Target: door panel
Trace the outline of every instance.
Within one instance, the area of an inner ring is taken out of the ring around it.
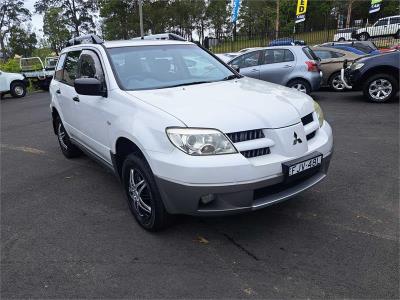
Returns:
[[[274,83],[285,85],[287,81],[287,79],[292,71],[293,71],[296,64],[294,56],[289,50],[285,49],[269,49],[265,50],[263,63],[260,68],[260,79]]]
[[[79,140],[81,143],[103,159],[110,163],[111,163],[110,152],[110,147],[108,131],[109,131],[109,107],[111,100],[108,98],[101,96],[97,96],[79,95],[75,93],[79,100],[77,104],[79,120]],[[99,58],[95,52],[91,50],[83,50],[79,62],[80,69],[79,74],[79,78],[95,78],[102,82],[105,90],[106,90],[106,86],[104,74]]]

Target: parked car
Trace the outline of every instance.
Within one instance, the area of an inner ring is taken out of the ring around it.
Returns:
[[[292,38],[288,38],[281,38],[273,40],[267,45],[270,46],[293,46],[298,45],[302,46],[306,45],[305,41],[303,40],[296,40]]]
[[[370,41],[353,41],[349,42],[332,42],[324,43],[318,46],[327,47],[331,47],[341,49],[347,51],[352,52],[359,55],[372,55],[379,54],[381,53],[374,43]]]
[[[333,141],[331,127],[324,119],[321,108],[311,97],[288,88],[242,76],[193,43],[180,41],[146,40],[112,41],[104,42],[96,37],[91,45],[85,40],[62,50],[50,88],[53,127],[63,154],[69,159],[80,155],[82,150],[102,163],[120,178],[132,213],[140,225],[149,230],[163,228],[171,214],[208,215],[229,214],[256,210],[290,198],[316,184],[326,176],[332,152]],[[207,72],[194,71],[192,62],[187,65],[187,58],[191,61],[208,61]]]
[[[400,50],[400,44],[396,44],[398,45],[394,45],[389,48],[381,48],[380,51],[381,53],[388,52],[392,52],[398,50]]]
[[[366,98],[373,102],[377,102],[381,103],[386,102],[394,98],[399,90],[400,53],[399,51],[395,51],[373,56],[361,58],[355,61],[347,68],[347,62],[344,63],[342,71],[342,79],[347,87],[357,91],[358,90],[362,90]]]
[[[379,37],[383,37],[392,36],[397,39],[400,39],[400,15],[392,16],[379,19],[378,21],[371,26],[362,28],[355,30],[352,34],[352,38],[363,41],[366,41],[373,38]]]
[[[245,48],[238,51],[239,54],[244,53],[249,51],[259,49],[263,47],[251,47],[249,48]]]
[[[307,46],[283,46],[279,47],[268,47],[247,52],[236,57],[227,63],[235,69],[239,69],[241,74],[246,76],[287,86],[308,94],[319,89],[321,82],[322,74],[319,67],[319,59],[311,49]]]
[[[235,57],[239,55],[241,53],[236,53],[232,52],[234,53],[223,53],[215,54],[216,56],[222,60],[222,61],[227,62],[231,60]]]
[[[25,96],[27,91],[27,86],[29,85],[29,81],[22,75],[18,73],[14,73],[4,72],[0,70],[0,93],[1,97],[5,94],[10,93],[13,97],[18,98],[20,98]]]
[[[36,87],[48,91],[50,83],[54,75],[55,64],[57,63],[58,57],[46,57],[44,65],[40,57],[28,57],[20,59],[20,63],[21,73],[35,85]]]
[[[312,47],[312,49],[316,55],[320,58],[320,67],[322,71],[323,75],[323,79],[322,86],[328,86],[334,91],[342,91],[346,89],[344,84],[341,79],[341,71],[344,61],[352,62],[361,56],[354,53],[335,48],[323,47]]]
[[[334,34],[334,36],[333,41],[337,42],[337,41],[341,42],[346,41],[350,41],[354,40],[352,37],[352,32],[358,28],[341,28],[343,29],[338,29],[336,34]]]

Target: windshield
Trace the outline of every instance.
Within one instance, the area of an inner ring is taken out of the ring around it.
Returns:
[[[218,81],[229,79],[236,77],[234,73],[207,52],[195,45],[159,45],[155,46],[139,46],[115,48],[108,49],[113,67],[122,89],[129,90],[157,89],[185,85],[195,84]]]

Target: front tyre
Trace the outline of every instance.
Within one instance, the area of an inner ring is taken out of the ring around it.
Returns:
[[[383,103],[388,101],[394,98],[399,88],[397,79],[389,74],[381,73],[372,76],[366,81],[364,85],[363,90],[364,95],[369,101],[377,103]]]
[[[16,82],[11,83],[10,90],[11,95],[15,98],[21,98],[25,96],[27,91],[26,86],[23,82],[18,81]]]
[[[61,120],[58,116],[55,123],[56,128],[56,132],[60,148],[62,152],[66,158],[72,158],[80,156],[82,153],[80,149],[73,144],[70,140],[69,136],[66,131]]]
[[[145,229],[151,231],[157,231],[167,226],[169,222],[170,216],[166,211],[152,172],[146,161],[140,157],[134,154],[130,154],[124,161],[122,169],[122,180],[128,203],[131,212],[139,224]]]
[[[344,84],[342,80],[341,79],[341,75],[338,71],[338,73],[334,73],[330,78],[328,83],[331,90],[337,92],[341,92],[345,90],[346,89]]]
[[[311,93],[311,88],[310,84],[306,81],[301,79],[297,79],[290,81],[287,86],[289,87],[297,90],[304,93],[309,94]]]
[[[361,33],[359,36],[359,40],[362,41],[367,41],[370,37],[368,33],[364,32],[365,33]]]

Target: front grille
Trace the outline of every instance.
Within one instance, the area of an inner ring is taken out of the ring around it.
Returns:
[[[230,140],[234,143],[236,143],[251,140],[263,138],[265,137],[263,132],[262,129],[257,129],[255,130],[243,131],[239,132],[229,133],[226,134]]]
[[[265,155],[270,154],[270,148],[268,147],[264,148],[263,148],[248,150],[239,152],[243,155],[243,156],[247,158],[251,158]]]
[[[313,114],[311,113],[301,118],[302,123],[304,126],[312,122],[313,122]]]
[[[313,138],[315,136],[316,132],[317,131],[314,131],[312,132],[306,136],[306,139],[309,140]]]

